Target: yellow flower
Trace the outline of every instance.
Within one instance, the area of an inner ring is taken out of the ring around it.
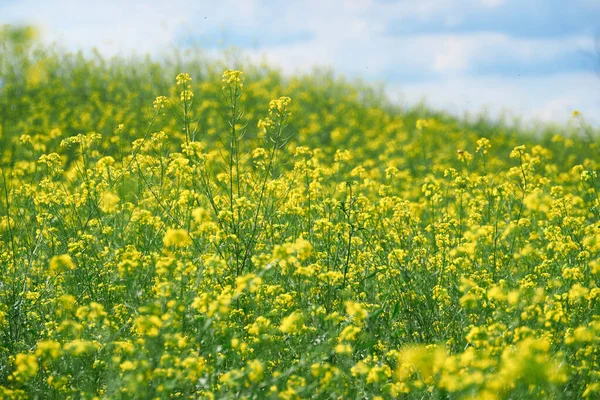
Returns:
[[[192,91],[188,89],[184,89],[180,94],[180,100],[183,101],[188,101],[192,99],[193,95],[194,95]]]
[[[154,109],[159,110],[165,108],[168,102],[168,100],[166,96],[159,96],[154,100],[153,105]]]
[[[350,151],[346,149],[345,150],[337,149],[334,156],[334,161],[337,162],[347,162],[351,160],[352,159],[352,155]]]
[[[57,341],[51,340],[45,340],[38,343],[36,352],[36,356],[41,357],[49,356],[50,358],[55,359],[59,357],[60,353],[61,345]]]
[[[76,339],[64,345],[64,350],[76,356],[93,353],[100,348],[99,342],[77,339]]]
[[[258,124],[257,122],[257,127],[261,129],[261,130],[264,134],[267,130],[268,129],[274,126],[274,124],[273,120],[267,117],[268,118],[263,119],[259,119]]]
[[[253,360],[248,363],[248,377],[251,383],[252,382],[258,382],[263,378],[264,372],[264,366],[262,362],[258,360]]]
[[[282,333],[293,334],[297,332],[301,327],[303,317],[302,313],[298,311],[295,311],[283,319],[279,328]]]
[[[354,377],[361,375],[367,375],[370,369],[369,367],[365,361],[359,361],[358,363],[351,368],[351,372]]]
[[[489,149],[491,148],[491,144],[489,139],[485,138],[481,138],[477,141],[477,145],[476,152],[478,153],[487,154]]]
[[[405,381],[414,375],[418,375],[424,382],[429,383],[433,377],[444,363],[446,359],[445,351],[441,348],[435,345],[426,346],[408,347],[401,350],[398,354],[398,362],[396,371],[396,375],[399,381]]]
[[[19,380],[26,380],[33,377],[37,374],[38,369],[38,365],[37,360],[35,355],[25,354],[21,353],[16,355],[15,362],[15,369],[14,376]]]
[[[338,354],[351,354],[352,352],[352,348],[350,345],[346,344],[339,344],[335,346],[335,352]]]
[[[307,259],[310,255],[312,251],[313,247],[311,243],[300,236],[292,245],[292,250],[296,253],[299,260],[303,261]]]
[[[243,73],[243,72],[236,70],[227,70],[223,73],[222,78],[222,82],[231,87],[235,87],[236,86],[240,88],[240,89],[244,87],[243,86],[244,78],[242,77]]]
[[[389,366],[385,365],[386,366],[376,366],[372,367],[368,373],[366,380],[368,384],[381,382],[385,380],[391,376],[392,372]]]
[[[191,245],[191,239],[187,231],[183,229],[179,229],[170,228],[166,232],[163,238],[163,242],[165,246],[184,247]]]
[[[134,324],[134,328],[138,335],[142,336],[157,337],[159,334],[159,330],[163,325],[163,321],[159,317],[155,315],[149,316],[140,316],[135,319]]]
[[[278,116],[282,118],[290,116],[291,112],[289,110],[289,106],[291,102],[291,98],[283,96],[276,100],[272,100],[269,105],[269,114],[273,117]]]
[[[420,119],[419,118],[416,122],[416,129],[420,131],[430,126],[431,124],[430,120]]]
[[[347,301],[345,304],[347,314],[355,319],[357,323],[359,323],[363,321],[367,316],[368,315],[368,311],[359,303],[352,301]]]
[[[582,395],[583,398],[594,397],[598,395],[600,394],[600,383],[596,382],[594,382],[586,385],[586,389]],[[591,395],[595,395],[595,396],[591,396]]]
[[[120,364],[119,368],[124,372],[136,370],[136,365],[131,361],[127,360]]]
[[[109,192],[104,192],[100,198],[99,207],[103,212],[108,213],[114,212],[116,210],[119,203],[120,199],[116,194]]]
[[[511,152],[509,156],[509,157],[514,159],[519,158],[520,158],[525,151],[526,150],[526,146],[524,145],[522,145],[515,147]]]
[[[184,359],[181,363],[182,367],[184,367],[188,374],[189,381],[195,382],[200,379],[202,375],[206,369],[206,359],[202,357],[191,356]]]
[[[360,331],[361,330],[359,327],[353,326],[351,325],[344,328],[340,334],[339,333],[338,339],[340,342],[345,341],[351,341],[355,340],[357,335]]]
[[[183,85],[192,80],[192,79],[188,73],[181,73],[176,76],[176,81],[177,85]]]
[[[57,274],[65,270],[72,270],[76,268],[69,254],[63,254],[56,256],[52,257],[49,264],[49,268],[51,272]]]
[[[269,111],[273,111],[277,108],[277,111],[281,112],[290,104],[291,100],[289,97],[281,97],[277,100],[272,100],[270,103],[269,107]]]
[[[258,316],[260,317],[257,317],[254,323],[245,327],[250,335],[257,336],[264,332],[268,329],[271,324],[270,320],[262,316]]]

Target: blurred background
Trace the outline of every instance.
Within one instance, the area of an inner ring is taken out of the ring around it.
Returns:
[[[201,49],[207,57],[219,57],[225,52],[234,51],[240,56],[281,68],[284,73],[306,72],[318,67],[329,68],[352,79],[359,79],[381,85],[392,100],[402,105],[413,106],[422,102],[433,108],[461,116],[477,116],[483,113],[494,119],[568,123],[574,110],[580,111],[591,125],[600,126],[600,12],[600,0],[355,0],[255,1],[251,0],[187,1],[183,0],[163,1],[0,0],[0,24],[34,25],[40,29],[42,40],[49,44],[55,42],[68,50],[90,52],[95,48],[104,56],[125,56],[150,54],[154,59],[160,59],[174,49]]]

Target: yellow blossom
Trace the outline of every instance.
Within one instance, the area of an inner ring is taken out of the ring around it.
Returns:
[[[184,247],[190,246],[192,242],[188,233],[186,230],[182,229],[169,228],[166,232],[163,238],[163,242],[165,246]]]

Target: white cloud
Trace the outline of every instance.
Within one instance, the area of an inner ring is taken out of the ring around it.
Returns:
[[[415,104],[423,100],[433,108],[450,112],[456,115],[462,115],[466,113],[473,115],[485,111],[493,118],[504,116],[509,118],[521,118],[525,121],[545,121],[563,123],[569,122],[573,110],[580,110],[588,121],[596,125],[600,123],[600,118],[597,111],[600,107],[600,80],[597,75],[590,73],[565,73],[547,76],[513,78],[503,77],[452,78],[442,81],[419,83],[411,83],[390,86],[387,91],[393,99],[405,105]]]
[[[447,35],[441,34],[397,37],[393,36],[372,36],[354,37],[349,31],[334,35],[317,35],[310,41],[275,47],[267,47],[250,53],[264,55],[271,61],[289,70],[293,70],[291,63],[298,62],[297,66],[316,65],[331,65],[339,72],[350,74],[367,74],[372,77],[384,79],[392,73],[397,77],[453,77],[469,74],[475,66],[492,69],[498,64],[520,63],[544,66],[563,54],[569,54],[578,49],[592,48],[594,42],[590,39],[575,37],[558,40],[530,40],[513,38],[503,34],[491,33],[479,33],[467,35]]]
[[[434,68],[437,72],[464,71],[469,65],[472,50],[470,45],[464,41],[457,38],[450,38],[447,43],[435,56],[434,63],[433,62]]]
[[[6,19],[16,23],[32,23],[41,27],[46,41],[51,42],[55,41],[71,49],[96,47],[103,53],[111,55],[121,52],[152,52],[157,48],[163,48],[171,44],[179,24],[186,22],[188,16],[183,8],[175,7],[166,14],[148,2],[140,1],[119,2],[115,1],[91,2],[72,0],[45,1],[23,0],[1,8],[0,11]]]

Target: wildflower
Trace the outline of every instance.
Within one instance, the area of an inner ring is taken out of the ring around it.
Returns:
[[[282,117],[280,118],[288,117],[292,114],[289,110],[289,106],[291,102],[291,98],[283,96],[276,100],[272,100],[269,105],[269,113],[272,117],[277,116]]]
[[[257,126],[264,134],[268,129],[273,127],[275,125],[274,124],[273,120],[267,117],[268,118],[260,119],[259,120]]]
[[[388,379],[392,374],[390,367],[386,365],[382,366],[373,366],[369,371],[366,380],[367,384],[378,383],[382,382]]]
[[[295,311],[283,319],[279,328],[282,333],[292,334],[296,333],[300,330],[303,318],[302,312]]]
[[[421,131],[422,130],[425,128],[429,127],[431,124],[431,120],[419,119],[418,118],[415,125],[417,130]]]
[[[346,149],[346,150],[337,149],[334,156],[334,161],[337,162],[347,162],[351,160],[352,156],[350,151]]]
[[[431,379],[439,370],[444,363],[446,358],[443,349],[435,345],[433,346],[426,346],[408,347],[403,349],[398,354],[398,366],[396,372],[396,376],[401,381],[405,381],[416,373],[425,383],[431,383]]]
[[[312,251],[313,247],[311,243],[300,236],[291,246],[292,251],[297,255],[298,259],[302,261],[308,259]]]
[[[99,207],[103,212],[108,213],[114,212],[116,210],[119,203],[120,199],[117,195],[111,192],[104,192],[100,198]]]
[[[98,342],[79,339],[72,340],[74,341],[69,342],[64,345],[64,350],[69,353],[75,356],[85,355],[87,354],[91,354],[98,350],[100,346]]]
[[[337,354],[348,355],[352,353],[352,347],[348,344],[339,344],[335,346],[335,349],[334,349]]]
[[[183,101],[190,101],[194,95],[192,91],[188,89],[184,89],[186,90],[181,91],[180,96],[180,100]]]
[[[524,145],[522,145],[515,147],[511,152],[509,156],[509,157],[514,159],[519,158],[520,158],[525,151],[526,150],[526,146]]]
[[[226,70],[222,76],[222,82],[226,84],[226,86],[233,87],[243,88],[244,79],[242,76],[243,72],[236,70]]]
[[[582,395],[583,398],[587,398],[594,397],[600,394],[600,383],[596,382],[593,382],[586,385],[586,388]],[[591,395],[595,395],[595,396],[591,396]]]
[[[46,165],[51,172],[56,172],[60,170],[61,166],[61,158],[59,154],[55,153],[52,153],[48,154],[44,154],[39,158],[38,163]]]
[[[136,366],[132,361],[128,360],[121,363],[119,367],[121,371],[125,372],[132,371],[136,369]]]
[[[357,335],[360,331],[361,330],[359,327],[353,326],[346,326],[339,335],[338,338],[339,341],[353,341],[355,340]]]
[[[581,174],[581,181],[587,183],[593,182],[597,177],[597,175],[596,171],[583,170]]]
[[[150,316],[140,316],[135,319],[134,324],[134,328],[137,334],[141,336],[157,337],[159,334],[159,330],[164,324],[162,320],[156,315],[152,315]]]
[[[249,362],[247,367],[248,371],[248,378],[250,382],[258,382],[263,379],[264,371],[264,366],[262,362],[258,360],[253,360]]]
[[[345,304],[347,314],[355,319],[357,323],[361,323],[368,315],[368,311],[359,303],[352,301],[347,301]]]
[[[351,372],[354,377],[361,375],[365,375],[368,374],[370,369],[368,364],[363,360],[361,361],[360,361],[351,368]]]
[[[16,355],[15,360],[15,367],[14,376],[19,380],[25,381],[33,377],[37,374],[38,370],[38,365],[37,360],[35,355],[25,354],[21,353]]]
[[[65,270],[72,270],[76,268],[69,254],[63,254],[61,255],[55,256],[50,260],[49,267],[50,271],[57,274]]]
[[[159,96],[154,100],[153,105],[154,109],[159,110],[163,109],[168,104],[168,100],[166,96]]]
[[[462,162],[467,163],[471,161],[473,157],[469,152],[461,149],[460,148],[457,152],[458,159]]]
[[[37,357],[49,357],[52,359],[57,359],[60,355],[61,346],[59,342],[52,340],[46,340],[38,342],[37,347],[36,353],[35,353]]]
[[[187,247],[192,243],[189,235],[187,231],[183,229],[179,229],[169,228],[164,235],[163,240],[164,245],[168,247],[172,246],[177,247]]]
[[[488,153],[488,151],[491,147],[491,144],[488,138],[481,138],[477,140],[477,145],[476,152],[479,153],[484,154],[484,155]]]
[[[264,332],[269,328],[271,324],[270,320],[262,316],[259,316],[255,321],[253,324],[247,326],[246,328],[249,334],[252,335],[257,336]]]
[[[184,85],[192,80],[192,79],[188,73],[181,73],[176,76],[176,81],[177,85]]]
[[[187,370],[188,377],[191,382],[195,382],[202,377],[203,374],[206,370],[206,364],[207,362],[205,358],[203,357],[190,356],[181,361],[181,365]]]

